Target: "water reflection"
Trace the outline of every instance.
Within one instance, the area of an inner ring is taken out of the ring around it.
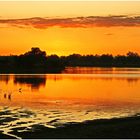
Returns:
[[[59,75],[48,75],[46,76],[48,80],[52,80],[57,82],[58,81],[64,80],[65,79],[74,81],[87,80],[91,80],[89,81],[96,80],[109,81],[116,80],[121,81],[125,81],[129,83],[129,84],[138,82],[140,79],[140,74],[138,75],[127,75],[129,76],[122,74],[97,74],[99,75],[95,74],[83,74],[85,75],[77,74],[76,75],[70,74],[66,75],[62,74],[63,75],[57,74]]]
[[[139,81],[140,79],[140,78],[127,78],[127,82],[130,83],[135,83]]]
[[[4,96],[5,100],[7,98],[7,94],[5,92]]]
[[[41,87],[39,86],[45,86],[46,84],[46,75],[14,75],[14,84],[27,85],[31,86],[31,89],[33,90],[37,90]],[[21,88],[19,91],[21,92]]]
[[[63,72],[63,73],[72,74],[119,74],[117,73],[122,74],[130,74],[135,73],[133,74],[139,73],[140,75],[140,68],[116,68],[114,67],[110,68],[106,67],[108,68],[104,67],[67,67]]]
[[[63,100],[67,100],[72,101],[77,100],[78,104],[82,102],[84,104],[88,102],[95,104],[101,102],[105,104],[109,103],[112,104],[120,102],[136,102],[140,101],[139,89],[140,85],[140,75],[139,73],[140,69],[124,68],[80,68],[88,71],[86,74],[59,74],[25,75],[0,75],[0,96],[1,104],[8,104],[7,100],[11,102],[11,104],[33,106],[40,106],[52,103],[58,103]],[[93,71],[98,71],[98,74],[89,74],[89,69]],[[77,71],[80,71],[79,67]]]
[[[3,96],[5,100],[7,100],[11,101],[12,97],[12,92],[6,91],[8,92],[4,91],[4,95]]]
[[[114,68],[108,69],[96,68],[83,68],[87,70],[87,73],[83,74],[61,74],[27,75],[0,75],[0,106],[2,109],[0,110],[1,118],[6,120],[2,121],[8,125],[4,127],[0,126],[3,131],[9,131],[15,127],[17,128],[21,125],[23,128],[29,126],[30,128],[34,124],[39,124],[46,125],[52,127],[58,126],[62,123],[73,122],[80,122],[85,120],[105,118],[120,117],[135,114],[140,112],[140,95],[139,91],[140,83],[140,69],[132,69]],[[97,73],[89,73],[89,69],[92,71]],[[9,118],[14,120],[7,121]],[[80,71],[79,67],[77,71]],[[11,123],[15,125],[11,126]],[[9,112],[8,116],[6,113]]]
[[[10,79],[10,75],[0,75],[0,81],[4,81],[7,85],[8,83],[8,82]]]

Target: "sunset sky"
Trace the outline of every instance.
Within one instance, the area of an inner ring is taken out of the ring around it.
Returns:
[[[43,50],[45,50],[48,54],[67,55],[75,53],[86,54],[97,54],[110,53],[114,55],[121,54],[125,54],[129,51],[134,51],[140,53],[140,1],[131,2],[113,1],[104,2],[98,1],[99,2],[91,1],[86,2],[82,1],[80,2],[53,1],[52,2],[46,1],[42,2],[36,1],[32,2],[26,1],[22,2],[18,1],[14,2],[15,1],[0,1],[0,55],[19,54],[29,51],[31,47],[38,47]]]

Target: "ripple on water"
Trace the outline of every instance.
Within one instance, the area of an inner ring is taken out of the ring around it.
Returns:
[[[100,109],[94,109],[89,108],[85,109],[75,109],[70,110],[64,109],[60,109],[56,110],[52,109],[40,110],[32,110],[27,108],[13,107],[2,107],[4,108],[0,108],[0,131],[3,133],[11,136],[11,134],[13,130],[18,132],[31,131],[33,131],[38,126],[39,129],[42,126],[53,128],[60,127],[58,126],[62,126],[65,124],[73,122],[82,122],[88,120],[98,119],[105,118],[121,117],[126,116],[132,114],[134,114],[134,112],[130,113],[130,110],[128,113],[128,109],[122,110],[120,111],[123,111],[121,114],[119,109],[115,109],[119,111],[114,111],[110,110],[104,111]],[[13,135],[12,135],[13,137],[15,136]],[[17,136],[14,137],[17,138]]]

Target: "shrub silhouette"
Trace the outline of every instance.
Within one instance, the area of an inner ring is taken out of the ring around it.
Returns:
[[[49,72],[52,73],[57,72],[61,72],[64,68],[69,66],[72,67],[78,66],[83,67],[81,66],[96,67],[140,67],[140,57],[138,53],[129,51],[126,55],[121,55],[113,56],[112,54],[92,55],[86,55],[74,54],[67,56],[62,56],[60,57],[56,55],[53,55],[47,56],[46,52],[41,50],[37,47],[33,47],[35,48],[31,48],[31,50],[25,53],[18,56],[17,55],[13,56],[14,55],[6,56],[0,56],[0,68],[1,66],[0,72],[3,73],[45,73]]]

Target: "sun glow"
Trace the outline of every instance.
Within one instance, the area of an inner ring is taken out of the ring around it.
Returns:
[[[140,53],[139,41],[140,39],[140,30],[139,26],[135,27],[138,23],[137,22],[138,20],[133,21],[132,15],[139,15],[140,2],[75,2],[38,2],[5,2],[0,2],[0,10],[1,14],[0,21],[0,35],[2,36],[0,39],[1,44],[0,47],[0,55],[21,54],[27,51],[32,47],[38,47],[44,50],[49,54],[66,55],[75,53],[86,54],[95,54],[110,53],[114,55],[127,53],[129,51],[135,51]],[[123,20],[118,18],[125,14],[124,18],[131,17],[131,22],[130,19],[125,20],[125,24]],[[90,20],[96,20],[97,26],[92,26],[93,22],[92,21],[90,25]],[[129,24],[135,22],[135,25],[128,26]],[[81,21],[85,27],[81,27]],[[111,17],[111,15],[115,15],[117,17]],[[91,19],[86,17],[91,16]],[[102,23],[101,20],[106,20]],[[96,18],[92,16],[98,16]],[[79,18],[81,20],[78,22]],[[52,19],[49,21],[47,20]],[[114,25],[117,24],[117,26]]]

